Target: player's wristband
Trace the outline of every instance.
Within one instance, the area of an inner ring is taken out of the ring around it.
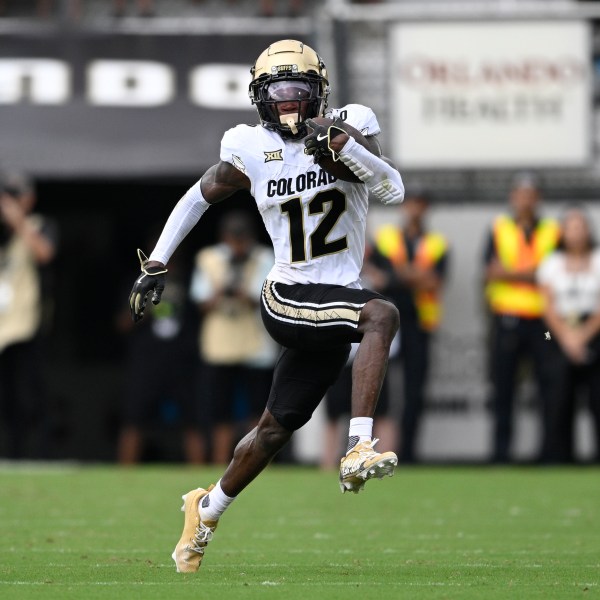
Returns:
[[[138,248],[137,251],[138,258],[140,262],[140,270],[145,274],[149,276],[155,276],[165,274],[169,271],[166,267],[147,267],[150,260],[144,253],[141,249]]]

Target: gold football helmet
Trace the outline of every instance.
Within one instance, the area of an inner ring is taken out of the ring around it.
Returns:
[[[251,69],[252,80],[249,86],[249,95],[253,103],[257,108],[262,125],[267,128],[276,131],[285,137],[304,137],[306,133],[306,119],[322,116],[327,105],[327,99],[330,90],[325,65],[322,60],[312,48],[297,40],[282,40],[272,44],[262,52]]]

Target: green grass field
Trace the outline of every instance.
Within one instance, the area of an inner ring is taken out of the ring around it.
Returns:
[[[394,478],[370,482],[360,495],[340,494],[335,474],[307,468],[271,467],[244,492],[223,518],[198,574],[178,575],[169,556],[182,530],[181,493],[213,482],[221,471],[180,467],[148,467],[129,469],[110,467],[10,466],[0,467],[0,599],[134,598],[175,600],[181,598],[303,598],[461,598],[586,598],[600,595],[600,470],[591,469],[412,468],[398,471]]]

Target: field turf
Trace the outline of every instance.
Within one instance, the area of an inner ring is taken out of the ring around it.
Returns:
[[[41,465],[0,466],[0,599],[20,598],[69,599],[175,599],[316,598],[408,599],[429,598],[486,599],[587,598],[600,596],[600,470],[593,468],[401,468],[394,478],[370,482],[360,495],[340,494],[335,474],[308,468],[271,467],[249,487],[224,516],[199,573],[191,575],[176,574],[170,555],[181,531],[180,495],[191,488],[212,483],[221,472],[211,468],[167,467],[116,468]]]

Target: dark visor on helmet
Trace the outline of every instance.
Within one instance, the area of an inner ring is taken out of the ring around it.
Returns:
[[[266,89],[266,99],[272,101],[278,102],[307,100],[311,98],[312,92],[312,87],[310,83],[305,81],[279,81],[270,83]]]

